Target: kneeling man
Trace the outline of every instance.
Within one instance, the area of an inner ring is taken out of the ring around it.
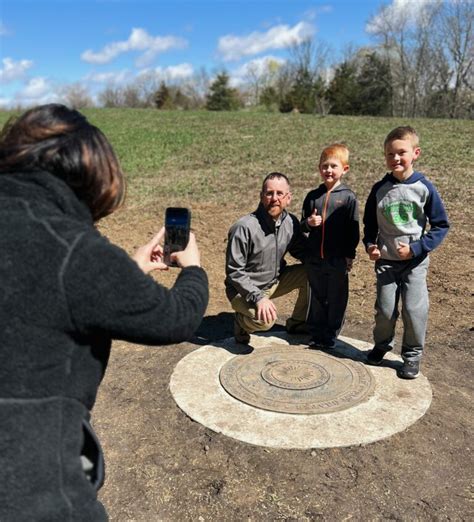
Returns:
[[[252,332],[269,330],[274,324],[277,318],[277,309],[272,299],[298,289],[298,295],[292,316],[286,321],[286,330],[291,333],[306,333],[306,320],[308,305],[308,285],[305,267],[301,264],[287,266],[284,257],[287,252],[297,259],[303,260],[306,239],[301,231],[298,219],[286,211],[291,199],[289,179],[284,174],[273,172],[265,177],[260,196],[260,203],[256,211],[239,219],[229,230],[226,257],[226,294],[235,312],[234,333],[237,342],[248,343]]]

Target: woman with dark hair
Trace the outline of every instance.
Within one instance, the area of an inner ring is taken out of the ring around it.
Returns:
[[[89,422],[90,412],[107,365],[112,339],[155,345],[176,343],[190,338],[202,320],[208,300],[208,286],[193,233],[186,249],[172,255],[182,270],[171,290],[159,285],[147,273],[167,268],[162,259],[163,229],[131,258],[122,250],[112,244],[95,229],[94,222],[116,210],[124,198],[123,174],[113,149],[101,131],[89,123],[83,115],[62,105],[50,104],[31,109],[16,120],[7,123],[0,136],[0,472],[2,476],[0,491],[0,518],[2,522],[44,520],[49,522],[75,520],[99,521],[108,519],[105,510],[96,497],[103,480],[103,463],[101,449]]]

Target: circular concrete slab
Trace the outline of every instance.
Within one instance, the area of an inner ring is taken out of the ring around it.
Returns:
[[[184,357],[176,366],[170,381],[170,390],[179,407],[194,420],[214,431],[251,444],[276,448],[296,448],[300,449],[338,447],[365,444],[386,438],[405,429],[421,417],[430,406],[432,395],[430,384],[423,375],[412,381],[399,379],[396,375],[396,369],[402,360],[393,354],[387,354],[382,365],[377,367],[365,366],[354,374],[363,376],[365,372],[370,372],[371,378],[360,399],[342,409],[338,408],[340,402],[335,400],[336,410],[319,408],[313,413],[288,413],[271,411],[238,400],[225,390],[220,381],[221,370],[228,364],[240,366],[246,358],[262,361],[255,368],[263,377],[263,382],[283,389],[289,385],[293,394],[297,392],[294,388],[295,377],[288,378],[288,362],[293,352],[295,361],[301,361],[293,370],[302,375],[302,394],[306,389],[324,391],[327,387],[321,383],[330,381],[335,369],[340,368],[350,376],[355,372],[342,369],[362,365],[367,351],[371,348],[371,344],[340,336],[335,350],[330,353],[311,350],[299,343],[302,337],[279,333],[252,335],[250,344],[253,349],[251,354],[242,354],[247,347],[235,344],[233,339],[227,339],[219,343],[202,347]],[[268,353],[272,351],[283,354],[280,358],[269,358]],[[318,402],[313,395],[311,402]],[[248,388],[243,394],[250,394]]]

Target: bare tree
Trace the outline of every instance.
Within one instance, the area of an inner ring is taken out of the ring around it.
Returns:
[[[392,115],[408,116],[413,117],[421,115],[433,114],[433,103],[435,99],[438,110],[445,107],[440,115],[456,117],[467,113],[466,105],[472,102],[474,45],[473,40],[473,19],[474,3],[470,0],[433,0],[420,5],[406,4],[402,10],[395,4],[383,6],[368,24],[368,29],[380,42],[379,46],[390,69],[390,80],[393,90]]]
[[[130,108],[139,108],[145,106],[145,101],[142,96],[140,91],[140,87],[134,83],[131,83],[124,87],[122,92],[123,102],[124,106]]]
[[[423,101],[429,98],[433,90],[433,86],[436,85],[436,78],[438,74],[438,64],[435,57],[437,56],[436,47],[436,41],[433,35],[433,28],[439,15],[442,3],[438,0],[430,3],[428,8],[425,9],[423,15],[414,25],[411,35],[412,43],[408,59],[410,61],[408,73],[408,91],[407,93],[409,97],[407,105],[410,117],[425,116],[426,110]]]
[[[155,107],[155,95],[158,89],[160,84],[160,80],[156,73],[152,72],[148,72],[139,76],[135,81],[134,84],[138,91],[139,98],[143,107]]]
[[[473,71],[474,49],[473,29],[474,21],[474,3],[470,0],[452,0],[446,3],[442,19],[442,33],[452,70],[452,100],[450,112],[450,117],[456,117],[460,115],[463,98],[463,91],[472,94],[473,84]]]
[[[249,91],[249,100],[250,104],[257,105],[259,104],[262,93],[263,90],[269,87],[275,88],[278,75],[282,66],[283,66],[282,62],[272,59],[268,59],[263,62],[254,61],[249,63],[246,68],[245,81]]]
[[[191,78],[184,82],[182,84],[180,88],[183,93],[189,100],[190,108],[196,109],[204,107],[206,103],[206,94],[208,93],[210,85],[210,79],[205,67],[201,67]]]
[[[394,7],[390,5],[386,5],[381,7],[379,11],[369,23],[369,32],[379,39],[381,48],[390,71],[390,81],[393,89],[392,110],[392,115],[407,116],[408,87],[409,81],[409,61],[408,56],[409,48],[408,44],[409,40],[409,26],[413,21],[409,14],[408,10],[402,10],[394,11]]]
[[[65,104],[74,109],[81,109],[95,106],[94,103],[86,87],[79,83],[74,83],[69,85],[64,86],[61,92],[60,96],[64,101]]]
[[[293,82],[294,78],[294,65],[288,62],[281,66],[279,70],[275,80],[275,89],[279,100],[284,99],[286,95],[290,92]]]
[[[124,105],[122,88],[121,89],[110,84],[101,92],[99,93],[98,98],[100,105],[107,108],[112,108],[121,107]]]
[[[295,72],[300,71],[305,71],[309,73],[314,82],[319,77],[323,77],[328,64],[328,60],[331,50],[327,43],[322,41],[318,41],[313,38],[306,38],[301,42],[290,47],[290,61],[293,66]]]
[[[259,64],[255,62],[251,62],[246,66],[245,80],[249,87],[251,92],[250,100],[250,104],[257,105],[259,101],[261,91],[263,87],[264,81],[264,72]]]

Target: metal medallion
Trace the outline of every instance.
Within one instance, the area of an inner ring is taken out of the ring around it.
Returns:
[[[318,414],[339,411],[350,408],[367,400],[372,394],[375,386],[371,372],[360,362],[301,347],[275,345],[272,347],[256,350],[251,354],[234,357],[221,367],[219,376],[221,384],[227,393],[240,401],[261,409],[284,413],[305,414]]]

